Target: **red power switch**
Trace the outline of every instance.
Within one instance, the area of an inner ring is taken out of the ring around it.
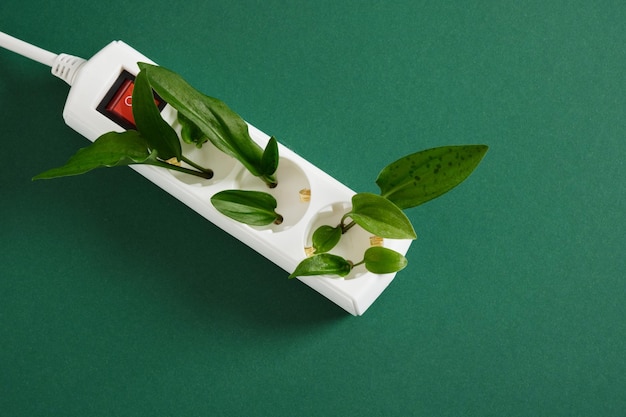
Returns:
[[[134,118],[132,111],[132,95],[134,87],[135,76],[126,71],[123,71],[97,108],[98,111],[125,129],[136,129]],[[161,111],[165,106],[166,102],[155,94],[155,103]]]
[[[126,122],[129,123],[134,127],[135,125],[132,109],[132,94],[134,87],[133,81],[129,80],[124,80],[123,84],[119,88],[116,94],[106,106],[106,111],[114,114],[121,118]]]

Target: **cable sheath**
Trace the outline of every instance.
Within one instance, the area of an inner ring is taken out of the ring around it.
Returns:
[[[0,32],[0,47],[2,47],[18,54],[50,67],[52,67],[57,56],[58,55],[48,51],[23,41],[2,32]]]

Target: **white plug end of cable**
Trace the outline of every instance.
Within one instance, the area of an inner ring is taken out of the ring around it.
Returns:
[[[51,66],[51,73],[64,81],[71,86],[74,82],[75,78],[81,67],[86,61],[85,59],[71,55],[65,54],[58,54]]]
[[[4,48],[43,64],[51,67],[52,74],[63,80],[71,86],[73,83],[79,70],[86,60],[78,57],[66,54],[60,54],[58,55],[28,43],[0,31],[0,47]]]

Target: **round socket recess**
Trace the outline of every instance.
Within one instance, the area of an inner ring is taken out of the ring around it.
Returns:
[[[367,232],[358,225],[355,225],[342,235],[338,243],[329,253],[340,256],[354,263],[362,261],[365,252],[372,244],[372,242],[378,242],[375,244],[381,244],[380,238],[373,237],[371,233]],[[326,225],[334,227],[340,224],[341,218],[351,210],[351,202],[337,202],[326,206],[319,210],[312,218],[305,232],[305,240],[303,243],[303,256],[307,256],[307,249],[312,247],[312,235],[319,226]],[[368,271],[361,265],[354,268],[344,279],[353,279],[362,276]]]
[[[194,145],[186,143],[181,143],[183,155],[198,165],[212,170],[214,175],[209,180],[184,173],[170,170],[175,177],[188,185],[203,186],[215,185],[230,175],[236,167],[241,165],[237,160],[219,150],[211,142],[206,142],[200,149]],[[193,168],[184,162],[180,165],[188,168]]]
[[[245,170],[238,175],[237,188],[243,190],[261,191],[271,194],[277,200],[277,205],[276,212],[283,216],[283,222],[278,225],[274,224],[263,227],[255,227],[256,229],[265,230],[270,230],[274,232],[279,232],[287,230],[300,222],[309,208],[310,200],[314,198],[314,190],[311,190],[309,181],[307,176],[302,169],[291,160],[287,158],[280,157],[278,168],[275,174],[278,185],[274,188],[270,188],[262,181]]]

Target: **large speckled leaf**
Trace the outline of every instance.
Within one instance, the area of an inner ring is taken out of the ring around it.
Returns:
[[[448,146],[429,149],[406,156],[390,164],[381,171],[376,181],[381,191],[381,195],[403,209],[414,207],[442,195],[464,181],[472,172],[482,159],[488,149],[487,145],[465,145],[463,146]]]

